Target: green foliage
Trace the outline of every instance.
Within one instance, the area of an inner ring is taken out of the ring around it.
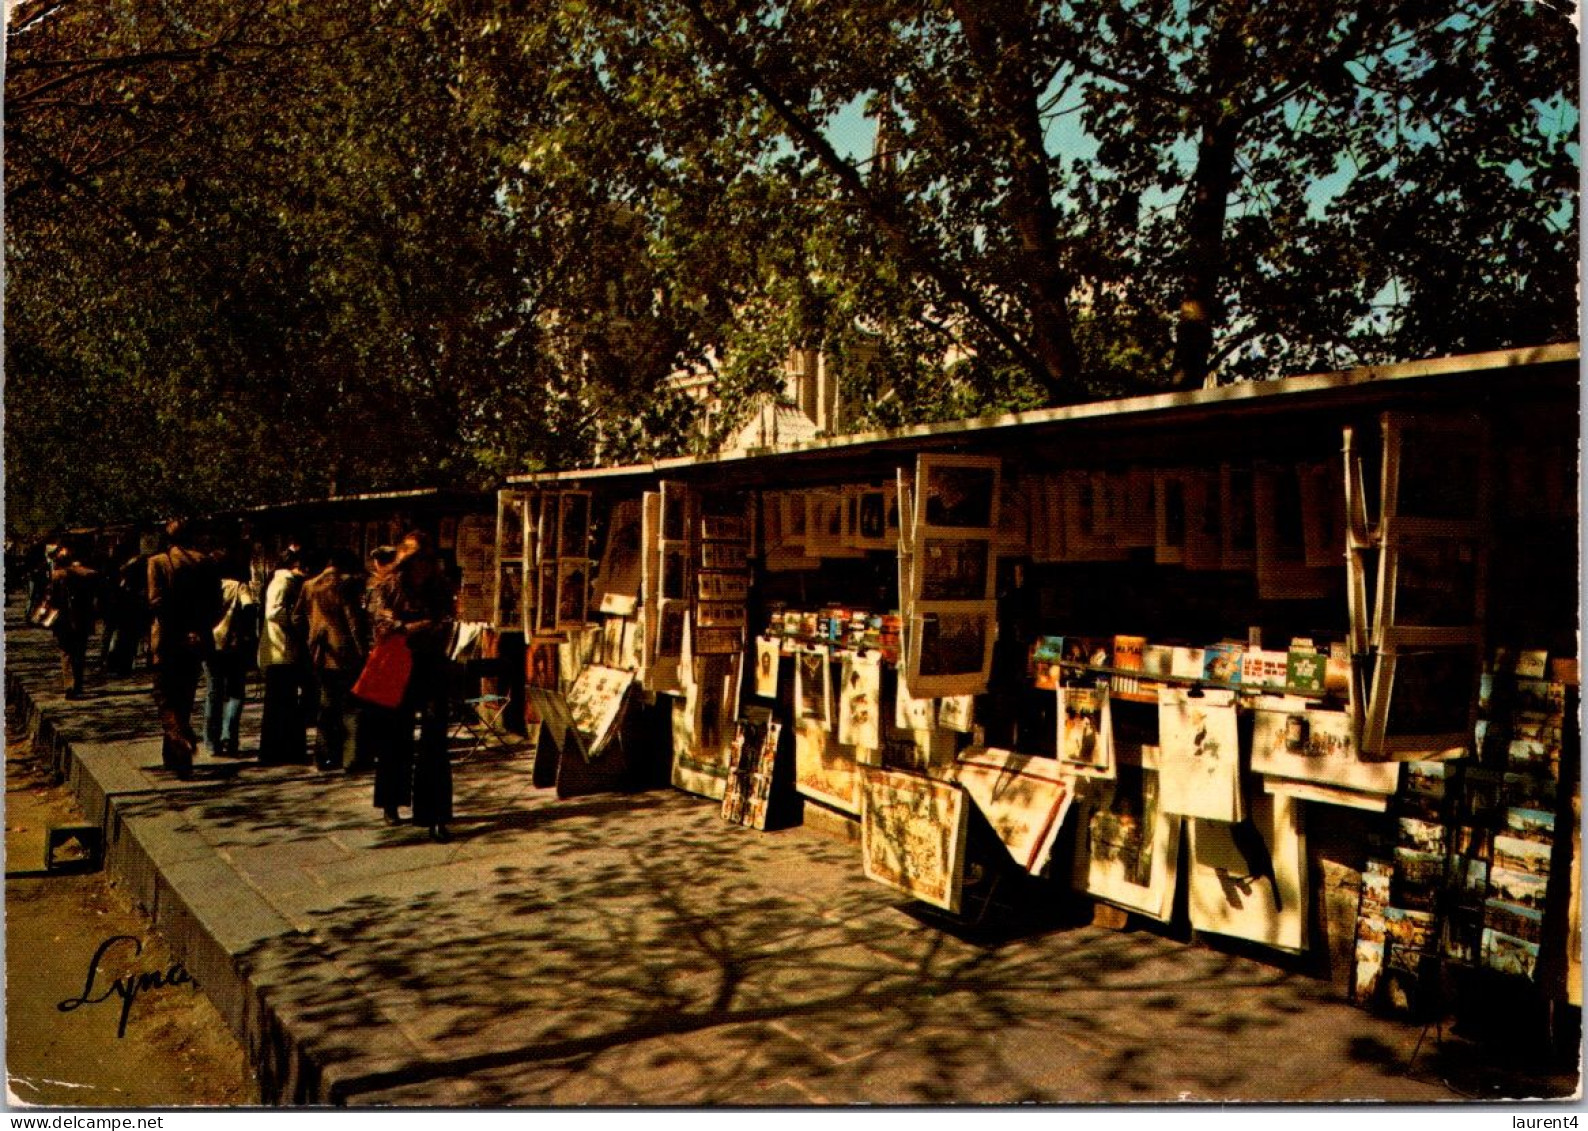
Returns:
[[[652,458],[688,447],[698,413],[666,380],[683,367],[717,374],[720,434],[779,384],[790,348],[822,348],[841,374],[852,426],[884,426],[1276,373],[1572,338],[1576,328],[1577,42],[1567,15],[1539,2],[1393,0],[1370,6],[1109,0],[1093,2],[606,0],[128,0],[96,5],[24,0],[11,13],[6,94],[6,457],[12,530],[398,486],[483,485],[521,469]],[[837,144],[835,129],[861,105],[886,126],[881,160]]]

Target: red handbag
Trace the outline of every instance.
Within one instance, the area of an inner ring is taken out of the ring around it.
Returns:
[[[395,708],[401,704],[412,672],[412,657],[406,636],[394,634],[385,637],[374,646],[352,690],[353,696],[367,703],[380,707]]]

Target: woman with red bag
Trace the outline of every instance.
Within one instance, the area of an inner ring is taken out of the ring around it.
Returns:
[[[455,595],[427,534],[415,530],[404,537],[391,570],[372,590],[370,610],[376,646],[369,663],[375,666],[380,650],[393,647],[399,637],[407,647],[411,663],[406,687],[398,705],[392,739],[377,755],[374,802],[391,825],[400,821],[399,807],[411,805],[414,824],[426,826],[432,839],[443,843],[451,838],[446,826],[452,817],[452,785],[447,745],[448,703],[447,645],[451,634]],[[414,750],[413,731],[416,713],[421,727],[418,749]]]

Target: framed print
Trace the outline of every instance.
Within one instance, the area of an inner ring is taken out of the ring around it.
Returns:
[[[1489,485],[1489,431],[1482,417],[1473,415],[1386,412],[1381,419],[1383,434],[1382,536],[1479,536],[1486,511]]]
[[[1248,466],[1226,463],[1219,468],[1219,495],[1222,568],[1226,570],[1250,570],[1256,567],[1256,519],[1253,469]]]
[[[984,692],[990,669],[996,631],[995,608],[989,601],[918,605],[911,619],[909,657],[907,680],[914,694],[926,698]]]
[[[667,542],[683,542],[687,540],[689,520],[689,490],[680,482],[664,481],[660,483],[661,505],[660,539]]]
[[[1487,555],[1475,541],[1466,539],[1422,539],[1398,538],[1379,552],[1378,605],[1374,622],[1373,644],[1381,648],[1391,635],[1403,645],[1472,644],[1480,640],[1484,621]]]
[[[643,552],[641,506],[639,498],[616,502],[610,511],[600,567],[601,611],[632,616],[641,590]]]
[[[1329,596],[1342,582],[1343,576],[1338,566],[1322,568],[1308,566],[1306,554],[1304,508],[1299,468],[1289,465],[1258,463],[1254,473],[1254,498],[1257,517],[1257,570],[1258,596],[1262,599],[1315,599]]]
[[[689,596],[687,580],[689,572],[689,565],[687,547],[682,544],[663,544],[660,553],[660,596],[662,600],[684,600]]]
[[[885,485],[877,484],[860,487],[855,498],[855,511],[852,538],[854,546],[869,549],[890,549],[897,543],[897,504],[890,508],[890,490]],[[890,510],[895,521],[890,529],[889,523]]]
[[[806,492],[807,520],[805,543],[806,553],[826,558],[859,556],[864,552],[850,546],[850,496],[840,489],[821,489]]]
[[[1061,683],[1057,688],[1057,727],[1056,746],[1059,762],[1072,773],[1085,777],[1112,778],[1115,774],[1109,693],[1107,687],[1093,688],[1069,687]]]
[[[1155,552],[1154,559],[1157,564],[1183,564],[1187,527],[1186,484],[1187,472],[1179,469],[1163,469],[1155,473]]]
[[[748,528],[743,514],[719,514],[703,514],[701,521],[701,532],[703,540],[732,541],[748,541]]]
[[[777,698],[778,677],[781,652],[781,641],[772,637],[757,637],[756,642],[756,665],[754,679],[755,694],[759,697],[773,699]]]
[[[745,543],[741,542],[706,542],[701,545],[700,568],[707,570],[736,570],[741,571],[747,568],[748,562]]]
[[[867,766],[861,768],[861,815],[863,872],[869,878],[950,912],[958,912],[963,891],[968,812],[965,792],[957,785],[916,775]]]
[[[702,601],[697,604],[696,613],[697,622],[701,628],[733,627],[742,629],[746,623],[746,609],[743,603],[725,602],[710,602]]]
[[[1329,461],[1305,464],[1298,468],[1302,501],[1304,556],[1308,567],[1334,569],[1343,561],[1346,549],[1346,499],[1342,471],[1338,463]]]
[[[526,682],[528,686],[554,691],[558,689],[558,647],[560,640],[556,638],[533,637],[526,650]]]
[[[924,602],[992,600],[994,594],[995,574],[991,542],[985,538],[938,537],[924,533],[918,540],[913,558],[915,569],[915,600]]]
[[[1198,469],[1184,473],[1185,534],[1182,562],[1187,570],[1219,570],[1224,568],[1223,543],[1223,512],[1220,477],[1211,471]]]
[[[748,594],[748,576],[742,572],[701,570],[696,576],[698,597],[703,601],[746,601]]]
[[[1416,760],[1463,752],[1471,744],[1481,665],[1481,649],[1476,645],[1403,649],[1392,639],[1387,639],[1376,661],[1371,682],[1369,703],[1361,737],[1363,753],[1399,761]]]
[[[587,620],[587,607],[589,583],[587,562],[579,559],[559,561],[557,568],[557,598],[556,626],[559,630],[569,628],[582,628]]]
[[[590,496],[588,492],[570,492],[561,493],[559,501],[559,558],[588,558]]]
[[[526,500],[522,493],[514,491],[498,491],[497,537],[498,557],[501,561],[521,559],[525,556],[525,528],[524,517]],[[455,543],[456,529],[454,525],[453,535]]]
[[[918,456],[916,472],[916,522],[917,526],[944,529],[990,531],[996,527],[1002,460],[997,457],[956,456],[923,454]]]
[[[1093,561],[1118,560],[1125,556],[1124,551],[1116,547],[1113,535],[1114,514],[1122,502],[1111,494],[1108,476],[1083,470],[1073,470],[1060,473],[1059,479],[1062,496],[1062,540],[1064,561]]]
[[[534,626],[536,632],[552,632],[558,629],[557,619],[558,607],[557,593],[558,589],[558,570],[556,562],[540,565],[537,571],[538,577]]]
[[[540,506],[535,539],[537,555],[542,562],[553,560],[560,556],[561,545],[559,536],[560,528],[560,493],[552,492],[545,492],[540,495]]]
[[[523,600],[523,565],[521,561],[505,561],[500,564],[497,575],[495,607],[496,611],[495,626],[502,631],[526,631],[525,610]]]
[[[682,655],[685,630],[685,619],[688,609],[687,601],[663,601],[659,608],[656,647],[658,656],[677,657]]]

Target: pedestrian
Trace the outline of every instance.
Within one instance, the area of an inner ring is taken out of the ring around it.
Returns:
[[[247,674],[257,655],[259,636],[259,603],[246,573],[246,564],[240,570],[234,556],[218,550],[214,557],[221,575],[222,613],[213,629],[214,651],[205,659],[206,687],[204,713],[206,742],[212,756],[234,758],[240,755],[240,721],[246,698]]]
[[[320,770],[344,769],[348,730],[347,713],[351,689],[363,666],[366,653],[363,598],[364,584],[354,552],[339,548],[332,553],[325,570],[304,583],[296,608],[295,618],[304,628],[308,655],[318,690],[319,704],[316,728],[315,763]]]
[[[307,760],[305,733],[308,717],[308,675],[306,645],[293,618],[307,571],[302,551],[288,550],[267,585],[257,656],[264,683],[259,762],[272,764],[301,763]]]
[[[64,542],[57,547],[45,600],[54,614],[51,626],[61,653],[61,668],[65,694],[69,700],[83,697],[86,660],[89,642],[95,623],[95,602],[100,582],[100,574],[81,563],[73,546]]]
[[[447,826],[452,818],[452,786],[447,744],[448,707],[448,645],[453,624],[455,595],[426,534],[415,530],[404,537],[390,572],[377,585],[372,594],[373,628],[377,645],[392,635],[403,637],[412,657],[411,674],[396,718],[397,740],[381,750],[376,772],[375,801],[389,824],[399,822],[399,807],[411,804],[413,823],[427,827],[431,838],[442,843],[451,839]],[[416,713],[421,727],[417,751],[411,741]]]
[[[198,737],[190,724],[202,661],[214,648],[213,627],[219,618],[222,600],[220,578],[212,560],[192,545],[193,535],[185,521],[172,520],[167,526],[167,549],[150,557],[148,564],[148,605],[152,616],[151,655],[154,670],[153,691],[163,730],[162,762],[181,779],[190,779]]]
[[[401,740],[398,725],[399,713],[393,709],[358,700],[354,728],[354,756],[349,771],[366,771],[376,768],[380,758],[380,751]],[[363,633],[362,649],[366,658],[373,646],[373,609],[376,589],[389,573],[397,555],[396,547],[382,545],[370,552],[369,559],[369,574],[361,599],[363,614],[358,622]],[[406,739],[411,747],[411,727]]]

